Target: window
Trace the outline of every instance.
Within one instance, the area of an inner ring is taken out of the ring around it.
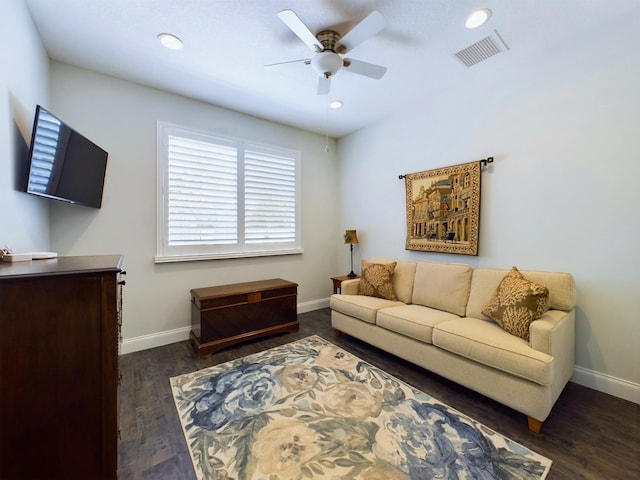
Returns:
[[[299,187],[300,167],[299,152],[279,147],[259,144],[253,142],[210,134],[159,122],[158,127],[158,240],[156,262],[160,262],[302,253],[300,230],[300,200]]]

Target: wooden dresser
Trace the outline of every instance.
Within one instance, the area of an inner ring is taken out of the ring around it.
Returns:
[[[191,341],[201,358],[215,351],[246,340],[276,333],[297,331],[299,327],[297,319],[297,284],[280,278],[258,281],[201,288],[191,290],[191,321],[192,325]]]
[[[117,255],[102,256],[68,257],[12,263],[0,262],[0,478],[5,479],[113,479],[117,478],[118,425],[118,351],[120,330],[119,285],[122,272],[122,257]]]

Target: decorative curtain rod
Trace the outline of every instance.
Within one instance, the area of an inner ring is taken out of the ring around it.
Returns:
[[[487,166],[487,164],[493,163],[494,159],[494,157],[487,157],[486,159],[482,159],[478,161],[482,164],[482,166],[483,168]],[[397,177],[401,180],[405,178],[409,174],[402,174]]]

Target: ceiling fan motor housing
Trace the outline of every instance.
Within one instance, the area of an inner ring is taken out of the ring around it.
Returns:
[[[337,47],[341,36],[338,32],[331,30],[323,30],[316,35],[317,40],[322,44],[323,50],[330,50],[338,53],[345,53],[341,51],[339,52]]]

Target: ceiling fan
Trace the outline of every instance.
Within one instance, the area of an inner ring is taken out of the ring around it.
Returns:
[[[271,66],[287,63],[302,62],[311,66],[319,76],[317,95],[324,95],[329,92],[332,77],[342,68],[353,73],[376,79],[382,78],[386,71],[385,67],[349,58],[342,57],[360,44],[380,31],[384,28],[384,17],[377,11],[373,11],[359,23],[343,36],[333,30],[322,30],[317,35],[313,34],[292,10],[279,11],[278,16],[315,54],[312,58],[266,65]]]

